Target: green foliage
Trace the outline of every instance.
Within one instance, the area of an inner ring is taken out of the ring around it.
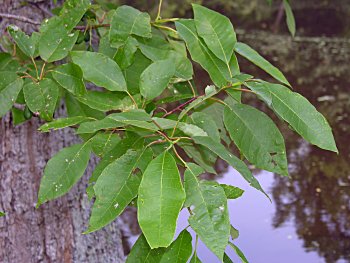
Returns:
[[[39,31],[29,36],[15,26],[7,27],[21,54],[16,57],[0,52],[0,116],[11,110],[16,126],[35,116],[47,122],[38,129],[43,133],[71,127],[83,142],[63,149],[48,161],[40,185],[37,206],[66,194],[83,176],[92,152],[100,158],[89,180],[88,195],[95,200],[86,234],[98,230],[117,218],[129,204],[137,204],[139,223],[143,233],[132,249],[126,262],[188,262],[200,262],[195,248],[192,256],[192,236],[184,229],[174,241],[177,221],[180,211],[187,208],[190,212],[189,225],[210,250],[223,262],[232,262],[224,252],[228,244],[244,262],[248,262],[242,252],[228,240],[238,238],[238,231],[230,225],[227,201],[241,197],[244,191],[234,186],[200,179],[204,172],[216,173],[214,164],[219,157],[236,169],[251,186],[266,194],[248,167],[248,162],[258,168],[288,176],[287,160],[283,136],[270,118],[258,110],[241,102],[241,93],[248,91],[256,95],[306,140],[324,149],[338,152],[331,130],[325,119],[305,98],[289,89],[291,85],[279,70],[245,43],[237,42],[234,28],[228,18],[203,6],[193,5],[194,19],[162,19],[159,14],[153,22],[149,15],[129,6],[121,6],[104,16],[101,7],[91,5],[88,0],[66,1],[59,15],[44,21]],[[241,72],[236,54],[243,56],[275,78],[280,84],[262,81]],[[192,61],[196,62],[207,71],[211,79],[203,94],[195,88]],[[55,111],[62,102],[66,106],[67,115],[56,118]],[[89,36],[100,37],[99,47],[91,48]],[[97,20],[87,21],[83,18],[86,11],[95,15]],[[235,156],[231,148],[232,143],[238,147],[242,159]],[[293,23],[289,15],[289,23],[292,29]]]

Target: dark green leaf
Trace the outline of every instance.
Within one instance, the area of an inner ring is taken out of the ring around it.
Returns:
[[[118,134],[114,134],[113,132],[107,133],[102,132],[98,133],[93,137],[91,141],[92,149],[95,154],[100,157],[102,157],[107,153],[111,151],[120,141],[121,140]]]
[[[5,215],[5,213],[0,211],[0,217],[6,216]]]
[[[284,9],[285,9],[287,25],[290,32],[293,37],[295,36],[296,29],[295,20],[292,9],[291,8],[290,4],[288,0],[283,0]]]
[[[226,85],[232,76],[233,73],[229,66],[219,59],[208,49],[200,38],[197,34],[194,21],[189,19],[187,20],[182,19],[176,22],[176,28],[180,35],[184,40],[190,53],[193,60],[201,65],[209,74],[212,80],[217,86],[221,86]]]
[[[247,259],[243,253],[237,246],[230,242],[229,244],[234,250],[238,256],[239,256],[243,263],[249,263]]]
[[[330,126],[324,116],[316,110],[314,106],[305,98],[299,94],[290,90],[287,88],[281,85],[264,82],[260,83],[248,82],[247,86],[259,95],[260,98],[284,120],[289,123],[290,126],[306,140],[315,145],[323,149],[338,152]]]
[[[209,249],[220,259],[222,259],[230,234],[230,224],[226,197],[224,189],[217,183],[212,181],[198,180],[196,177],[204,172],[202,168],[189,162],[184,176],[185,180],[186,199],[185,205],[192,208],[192,213],[188,220],[192,228]]]
[[[214,141],[209,137],[205,137],[201,136],[203,137],[193,137],[195,143],[198,144],[202,145],[206,147],[218,155],[221,159],[225,160],[225,161],[239,172],[250,185],[263,193],[268,197],[267,195],[262,188],[257,180],[252,174],[251,172],[245,164],[245,163],[232,154],[221,144]]]
[[[192,238],[190,234],[187,230],[183,230],[179,235],[175,241],[167,248],[162,257],[160,263],[187,263],[188,260],[192,253]]]
[[[22,88],[23,84],[23,80],[17,76],[14,72],[5,71],[1,71],[0,74],[0,117],[4,116],[11,108],[14,103],[15,103],[16,99]]]
[[[128,67],[133,63],[134,59],[135,52],[137,51],[137,45],[138,43],[136,39],[132,37],[129,37],[123,46],[119,48],[114,58],[115,61],[117,62],[121,69],[124,69]]]
[[[198,34],[204,41],[209,48],[217,57],[228,65],[231,59],[233,52],[233,48],[236,42],[236,35],[234,31],[233,27],[229,19],[225,16],[221,14],[200,5],[193,4],[194,18],[195,23]]]
[[[231,225],[230,232],[231,238],[234,240],[238,238],[239,236],[239,231]]]
[[[227,199],[236,199],[243,195],[244,191],[241,189],[237,187],[229,185],[224,184],[220,184],[220,186],[224,189],[226,196]]]
[[[144,141],[143,138],[138,136],[134,134],[127,134],[126,138],[122,139],[119,143],[116,144],[114,148],[113,148],[105,154],[101,160],[96,166],[89,180],[90,183],[96,182],[98,178],[107,165],[108,165],[120,157],[124,154],[130,149],[136,149],[134,150],[140,149],[143,145]],[[92,141],[94,140],[93,138]]]
[[[48,121],[52,120],[53,113],[54,113],[59,94],[59,87],[53,80],[49,79],[44,79],[37,83],[31,82],[25,85],[24,85],[23,89],[24,93],[25,101],[27,105],[32,112],[39,113],[40,117]]]
[[[210,115],[207,114],[202,112],[194,112],[190,117],[195,125],[201,128],[215,141],[220,142],[220,136],[217,125]]]
[[[149,162],[152,157],[152,152],[148,147],[148,150],[142,153],[133,150],[129,150],[123,155],[107,166],[100,175],[94,187],[94,191],[96,196],[96,200],[93,207],[89,223],[89,227],[86,233],[94,232],[108,224],[118,216],[132,200],[136,197],[141,178],[135,173],[135,169],[138,168],[138,161],[142,158],[146,158]]]
[[[65,99],[68,115],[70,117],[78,116],[82,116],[91,117],[95,119],[101,119],[105,117],[105,114],[102,112],[91,108],[79,102],[74,96],[70,94],[66,94]]]
[[[164,152],[152,161],[151,161],[143,175],[138,194],[138,220],[141,228],[151,248],[165,247],[169,246],[173,239],[175,232],[177,219],[185,199],[185,193],[181,181],[178,169],[175,160],[168,152]]]
[[[85,121],[91,120],[92,119],[84,116],[76,116],[74,117],[62,118],[56,119],[51,122],[45,124],[41,126],[38,130],[42,132],[48,132],[51,130],[56,130],[71,126],[81,123]]]
[[[18,46],[24,54],[30,57],[34,57],[35,49],[35,43],[33,43],[32,39],[22,31],[16,26],[15,25],[11,25],[8,27],[8,31]]]
[[[147,242],[147,241],[143,234],[142,233],[132,248],[126,260],[126,263],[159,263],[165,251],[165,248],[163,248],[151,249]]]
[[[70,33],[70,29],[66,28],[62,19],[57,18],[49,21],[44,29],[42,29],[42,33],[39,42],[39,53],[42,59],[48,62],[53,62],[65,58],[73,47],[78,37],[79,32]]]
[[[44,171],[44,176],[41,178],[37,207],[47,201],[54,199],[63,195],[67,193],[73,186],[83,175],[88,164],[90,156],[91,147],[89,142],[82,144],[77,144],[63,149],[50,159],[47,164]]]
[[[140,81],[140,91],[142,96],[148,100],[151,100],[160,95],[164,91],[175,72],[175,67],[173,61],[169,60],[160,60],[153,63],[145,69],[145,71],[141,74]]]
[[[139,93],[139,89],[140,77],[142,73],[151,63],[151,61],[144,56],[139,50],[135,54],[134,63],[123,71],[126,81],[128,89],[132,94]]]
[[[284,139],[282,135],[272,120],[264,113],[248,105],[242,104],[235,104],[224,109],[224,123],[233,141],[248,160],[258,168],[287,176],[288,172],[287,160]]]
[[[281,71],[264,58],[257,52],[245,43],[237,42],[235,45],[234,50],[239,54],[247,59],[265,71],[277,80],[289,86],[291,86],[290,84]]]
[[[21,110],[13,107],[11,111],[12,111],[12,116],[14,125],[18,125],[26,121],[27,120],[24,116],[24,111]]]
[[[198,258],[197,254],[194,254],[191,259],[190,262],[191,263],[202,263],[202,261]]]
[[[85,86],[83,80],[83,73],[79,66],[76,65],[72,63],[68,63],[60,66],[54,69],[52,73],[53,78],[64,88],[68,91],[77,96],[81,96],[85,94],[86,92]]]
[[[92,82],[97,85],[105,88],[111,91],[126,91],[127,89],[125,80],[120,68],[117,63],[108,57],[100,53],[84,51],[72,51],[71,55],[73,62],[78,65],[82,69],[83,73],[85,79]]]
[[[133,7],[127,6],[120,6],[115,12],[112,18],[109,36],[110,40],[111,46],[118,47],[122,44],[124,44],[127,39],[130,35],[135,35],[143,37],[151,37],[151,31],[150,16],[146,13],[141,12]]]
[[[229,258],[227,254],[225,253],[223,258],[223,262],[226,263],[233,263],[233,261]]]

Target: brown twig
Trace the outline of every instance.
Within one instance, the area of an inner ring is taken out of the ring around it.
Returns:
[[[12,19],[27,23],[35,25],[40,25],[41,23],[41,22],[33,20],[29,18],[22,16],[11,14],[4,13],[0,13],[0,17],[5,18]]]
[[[195,97],[194,97],[182,104],[170,111],[166,113],[162,116],[164,118],[172,114],[177,111],[182,109],[184,107],[189,104],[193,101],[199,97],[197,96]]]

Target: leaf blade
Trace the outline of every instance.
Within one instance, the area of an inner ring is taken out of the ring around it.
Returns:
[[[284,84],[288,85],[286,86],[291,86],[290,84],[281,71],[264,58],[256,51],[246,44],[245,43],[237,42],[234,47],[234,50],[239,54],[247,59],[265,71],[277,80]]]
[[[141,228],[151,248],[164,247],[169,246],[174,236],[175,232],[177,218],[185,199],[185,195],[180,178],[176,163],[174,159],[168,152],[164,152],[152,161],[151,161],[143,175],[138,194],[138,220]]]
[[[250,89],[257,93],[262,100],[275,112],[284,120],[291,125],[296,132],[309,142],[323,149],[333,151],[337,153],[338,152],[331,128],[323,115],[317,111],[315,107],[305,98],[299,94],[281,85],[264,82],[260,83],[252,82],[246,84]]]

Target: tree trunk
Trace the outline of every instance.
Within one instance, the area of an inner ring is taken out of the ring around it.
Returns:
[[[0,133],[0,211],[6,211],[5,217],[0,217],[0,262],[9,263],[36,262],[57,262],[61,263],[78,262],[124,262],[124,256],[120,223],[115,222],[95,233],[85,235],[81,234],[87,227],[91,204],[88,200],[85,190],[87,183],[86,175],[68,194],[58,199],[44,204],[37,209],[35,207],[41,176],[46,163],[50,158],[62,148],[78,142],[77,137],[73,135],[72,130],[66,130],[43,134],[37,131],[40,124],[38,119],[34,118],[26,123],[16,127],[13,126],[10,114],[8,114],[1,120]],[[43,11],[49,6],[47,2],[33,1],[35,5],[29,4],[23,5],[21,0],[16,1],[10,0],[0,0],[0,12],[26,16],[38,21],[48,14]],[[10,21],[29,32],[33,27],[16,21]],[[95,160],[91,160],[87,171],[87,175],[91,173]],[[0,25],[0,32],[7,25],[9,21],[1,20]]]

